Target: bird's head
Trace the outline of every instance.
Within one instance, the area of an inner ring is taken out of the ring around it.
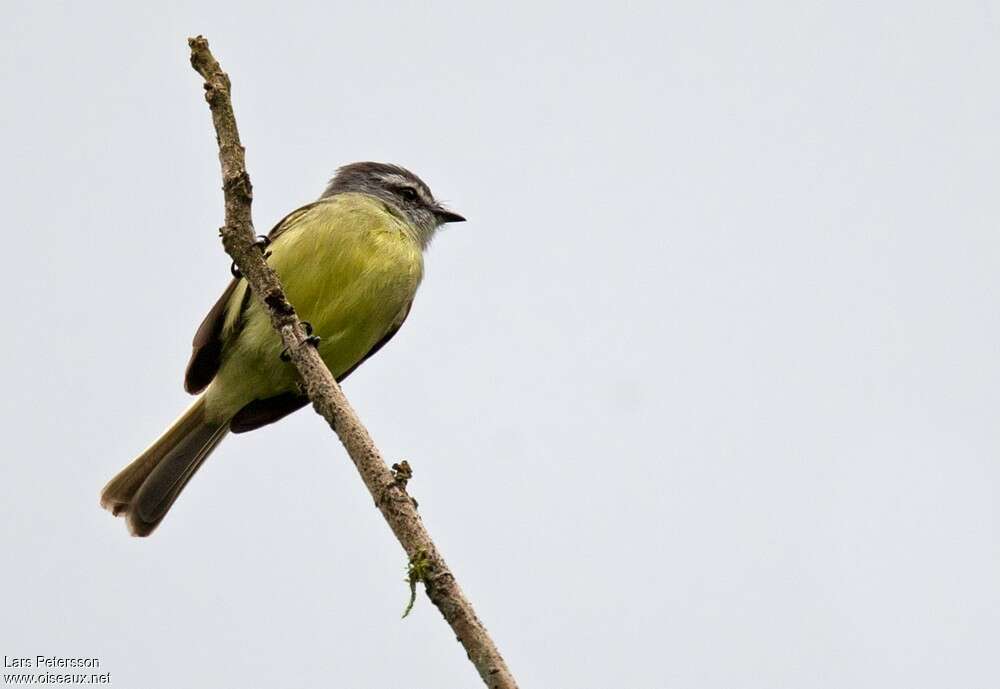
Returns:
[[[416,175],[400,166],[374,162],[358,162],[340,167],[320,198],[351,192],[366,194],[378,198],[409,220],[418,231],[421,243],[426,245],[441,224],[465,221],[464,217],[446,208],[436,201],[429,187]]]

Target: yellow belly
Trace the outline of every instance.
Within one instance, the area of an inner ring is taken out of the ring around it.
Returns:
[[[300,318],[310,322],[321,340],[319,352],[335,377],[350,369],[404,317],[422,277],[422,256],[419,244],[405,223],[375,199],[359,194],[341,194],[288,218],[288,227],[271,243],[269,264],[274,268]],[[206,412],[213,418],[228,419],[250,401],[295,390],[295,374],[291,364],[280,361],[281,341],[272,328],[266,312],[254,297],[241,313],[246,286],[243,281],[230,302],[223,334],[224,344],[220,369],[206,393]]]

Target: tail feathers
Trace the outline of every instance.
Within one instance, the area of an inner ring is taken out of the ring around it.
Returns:
[[[199,398],[155,443],[109,482],[101,493],[101,505],[116,515],[124,515],[128,529],[134,536],[147,536],[158,526],[186,484],[204,461],[228,432],[228,424],[211,423],[205,419],[203,398]]]

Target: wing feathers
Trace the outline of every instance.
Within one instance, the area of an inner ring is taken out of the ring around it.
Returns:
[[[199,327],[193,339],[193,350],[185,373],[184,386],[187,392],[194,394],[202,391],[213,379],[220,365],[223,341],[221,337],[228,305],[240,280],[234,279],[209,311]]]
[[[229,304],[240,282],[240,279],[233,279],[226,289],[204,318],[193,339],[193,350],[185,373],[184,388],[188,393],[197,394],[206,388],[218,371],[224,344],[223,333]],[[268,236],[272,241],[294,224],[319,202],[314,202],[289,213],[277,223]],[[240,318],[249,304],[250,292],[247,288],[232,329],[231,334],[239,333]]]

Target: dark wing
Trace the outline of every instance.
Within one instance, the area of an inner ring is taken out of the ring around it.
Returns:
[[[229,430],[234,433],[240,433],[251,431],[279,420],[306,405],[309,401],[307,396],[294,393],[285,393],[261,400],[254,400],[242,408],[231,420]]]
[[[220,367],[223,342],[221,335],[228,305],[239,283],[239,279],[233,279],[218,300],[208,313],[197,330],[192,343],[193,349],[185,374],[184,387],[187,392],[194,394],[201,392],[212,380]],[[250,293],[247,289],[240,312],[248,305]]]
[[[200,392],[212,381],[220,366],[223,347],[222,332],[227,310],[228,304],[240,280],[234,278],[201,323],[193,339],[193,350],[185,373],[184,386],[186,391],[192,394]],[[295,222],[302,214],[317,204],[312,203],[298,209],[282,218],[269,233],[268,238],[272,241]],[[237,317],[234,333],[238,332],[242,315],[249,304],[250,292],[248,289],[240,306],[240,312]]]
[[[308,404],[309,400],[307,396],[295,393],[285,393],[261,400],[255,400],[243,407],[233,418],[230,423],[230,431],[234,433],[246,432],[277,421]],[[388,331],[384,337],[380,340],[356,363],[344,373],[337,378],[337,383],[341,382],[360,365],[383,347],[399,330],[409,313],[412,303],[411,301],[399,322]]]

